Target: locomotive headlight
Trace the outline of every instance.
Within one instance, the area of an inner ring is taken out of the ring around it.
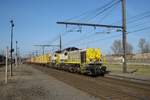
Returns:
[[[94,60],[92,59],[90,59],[90,63],[94,63]]]
[[[63,54],[66,56],[69,54],[66,52]]]

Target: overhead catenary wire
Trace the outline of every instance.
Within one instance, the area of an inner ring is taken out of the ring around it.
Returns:
[[[87,39],[87,37],[91,36],[92,34],[90,34],[88,36],[86,35],[87,33],[91,33],[93,30],[90,31],[89,32],[84,32],[82,36],[80,36],[81,37],[73,40],[68,41],[65,45],[68,45],[71,44],[73,42],[73,43],[80,42],[82,40],[83,41],[84,39]],[[83,38],[85,38],[83,39]],[[74,42],[73,41],[74,41]]]
[[[98,8],[97,9],[93,10],[90,12],[92,14],[92,13],[95,13],[97,17],[97,16],[105,12],[105,11],[109,10],[111,8],[121,1],[120,0],[112,0],[103,6]],[[70,20],[80,16],[79,17],[83,15],[86,15],[86,13],[88,13],[88,12],[83,13],[81,15],[78,16],[75,16],[75,17],[69,19]],[[53,42],[59,39],[58,39],[53,40],[52,42]],[[90,20],[91,18],[87,20]],[[56,38],[58,38],[58,36]],[[97,14],[99,14],[97,15]],[[117,2],[116,2],[117,1]],[[94,15],[95,16],[95,15]]]
[[[100,34],[94,34],[90,33],[93,31],[89,31],[91,32],[87,32],[92,34],[89,34],[83,37],[84,38],[79,38],[74,41],[73,43],[79,42],[77,43],[79,43],[83,41],[88,40],[94,37],[94,36],[98,36]],[[101,32],[104,34],[109,34],[106,32]],[[95,33],[94,31],[93,33]],[[69,41],[68,43],[70,43]]]
[[[143,20],[143,18],[147,18],[150,17],[149,14],[150,16],[150,11],[147,11],[140,13],[133,16],[127,18],[127,24],[132,24],[132,22],[134,22],[138,21]],[[113,24],[119,23],[123,20],[121,19],[117,21],[112,23]],[[141,18],[141,17],[142,17],[142,18]]]
[[[116,35],[106,37],[106,38],[99,39],[88,41],[85,43],[81,43],[77,44],[78,46],[81,45],[86,44],[90,44],[98,41],[102,41],[114,38],[121,36],[123,34],[114,34]],[[131,34],[136,33],[142,31],[149,30],[150,28],[150,26],[146,27],[139,29],[128,32],[127,33],[127,34]]]
[[[145,14],[147,15],[142,15],[137,18],[133,18],[135,19],[133,20],[128,21],[128,26],[126,26],[130,29],[131,27],[133,29],[138,28],[140,28],[135,30],[144,29],[145,29],[145,27],[143,29],[143,26],[149,26],[148,25],[147,21],[148,23],[148,18],[150,18],[150,10],[149,13],[143,13],[141,14]],[[147,29],[148,28],[146,28],[146,29]]]
[[[49,43],[53,43],[60,39],[60,34],[64,36],[67,35],[68,32],[66,31],[67,32],[62,32],[62,34],[60,33],[55,36],[50,42],[49,40]]]
[[[135,15],[137,16],[130,17],[129,22],[128,20],[128,24],[130,21],[130,24],[134,23],[134,22],[142,20],[149,17],[149,15],[146,15],[150,13],[148,12],[144,12],[146,13],[143,13],[139,16]],[[145,30],[145,28],[143,29],[142,27],[142,30],[140,29],[135,30],[131,32],[128,32],[128,34],[136,32]],[[88,20],[91,19],[89,20],[94,19],[90,17]],[[98,13],[98,12],[101,12],[99,11],[96,11],[97,13],[96,15],[99,16],[97,15]],[[95,17],[93,16],[95,19],[96,16]],[[114,36],[117,37],[117,36],[118,35]],[[106,6],[106,8],[107,8],[107,7]],[[137,25],[138,27],[138,24]],[[146,29],[147,29],[147,28],[146,27]],[[90,36],[90,35],[89,34],[89,36]],[[88,39],[88,38],[87,37],[87,39]]]
[[[101,13],[101,11],[106,12],[103,10],[105,10],[109,9],[108,6],[109,6],[115,2],[117,0],[111,0],[111,1],[104,5],[93,10],[89,11],[83,13],[78,16],[75,16],[66,20],[67,21],[74,20],[80,18],[82,19],[79,19],[79,21],[83,20],[88,19],[88,20],[92,18],[86,18],[89,16],[91,17],[90,14],[97,14]],[[92,15],[94,16],[96,15]],[[82,16],[83,18],[81,18]],[[121,0],[119,0],[119,1],[120,1]],[[105,9],[105,8],[106,8],[107,9]],[[83,16],[84,16],[85,17],[83,17]]]
[[[129,23],[127,24],[132,23],[145,19],[143,18],[149,18],[150,17],[150,13],[149,15],[142,16],[138,18],[134,19],[136,20],[126,21]]]
[[[50,42],[51,43],[55,42],[59,37],[61,35],[57,34]]]
[[[101,14],[113,7],[121,1],[119,0],[120,1],[115,0],[118,1],[114,3],[114,0],[110,2],[106,5],[105,4],[105,9],[104,7],[100,7],[102,8],[102,11],[98,12],[98,14]],[[90,34],[92,35],[87,36],[90,37],[95,35]],[[87,37],[83,37],[86,38],[87,40]],[[96,16],[98,16],[97,14]],[[108,7],[107,8],[107,6],[108,6]],[[82,38],[82,40],[83,40],[83,39]]]
[[[108,10],[108,12],[106,12],[106,14],[98,21],[97,22],[99,23],[103,21],[110,15],[112,15],[109,13],[112,13],[114,9],[116,9],[117,6],[115,5],[113,8]]]
[[[145,21],[143,23],[143,20],[140,24],[139,22],[134,24],[130,24],[127,26],[131,28],[132,27],[137,27],[142,25],[145,26],[145,24],[149,24],[147,20]]]
[[[150,14],[150,11],[146,11],[135,15],[128,18],[127,17],[128,21],[129,21],[142,17],[148,14]]]
[[[129,34],[138,32],[148,30],[150,29],[150,26],[149,26],[147,27],[146,27],[139,29],[127,32]]]
[[[99,13],[95,13],[97,14],[93,16],[86,21],[88,21],[100,15],[108,10],[121,2],[120,0],[118,0],[118,1],[113,3],[109,5],[105,8],[102,9],[104,10],[97,12]]]

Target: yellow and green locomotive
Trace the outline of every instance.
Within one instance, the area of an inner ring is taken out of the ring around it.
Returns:
[[[103,75],[106,73],[106,66],[104,66],[104,61],[101,52],[99,48],[94,48],[80,49],[74,47],[68,48],[67,48],[60,52],[61,51],[58,51],[51,55],[46,56],[45,59],[42,59],[44,55],[38,56],[33,58],[35,60],[30,63],[45,64],[49,66],[54,68],[71,72],[78,73],[79,73],[92,76]],[[32,57],[31,59],[33,59]]]

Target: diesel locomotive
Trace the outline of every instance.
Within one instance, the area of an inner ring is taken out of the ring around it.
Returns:
[[[37,64],[45,65],[53,68],[70,72],[75,73],[79,73],[91,76],[100,76],[98,75],[104,76],[104,75],[106,72],[106,66],[104,65],[105,61],[99,48],[92,48],[80,49],[73,47],[69,47],[71,48],[67,48],[61,51],[56,51],[56,52],[52,54],[48,54],[36,56],[32,57],[27,61],[28,63]]]

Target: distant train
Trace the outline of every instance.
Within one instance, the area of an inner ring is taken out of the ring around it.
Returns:
[[[0,56],[0,66],[4,65],[5,63],[5,58],[6,60],[5,56],[1,55]]]
[[[0,55],[0,66],[4,66],[6,62],[6,57],[4,55]],[[9,57],[7,60],[8,64],[10,64],[11,63],[11,59]],[[12,63],[16,63],[15,62],[15,59],[13,57],[12,59]]]
[[[106,66],[104,66],[104,60],[102,56],[101,52],[99,48],[90,48],[84,49],[84,50],[73,47],[69,47],[71,48],[67,48],[60,52],[61,51],[57,51],[53,54],[48,54],[37,56],[32,57],[26,61],[29,63],[34,64],[46,65],[52,67],[56,69],[58,69],[71,72],[85,74],[85,75],[96,76],[100,75],[103,76],[106,72]]]

